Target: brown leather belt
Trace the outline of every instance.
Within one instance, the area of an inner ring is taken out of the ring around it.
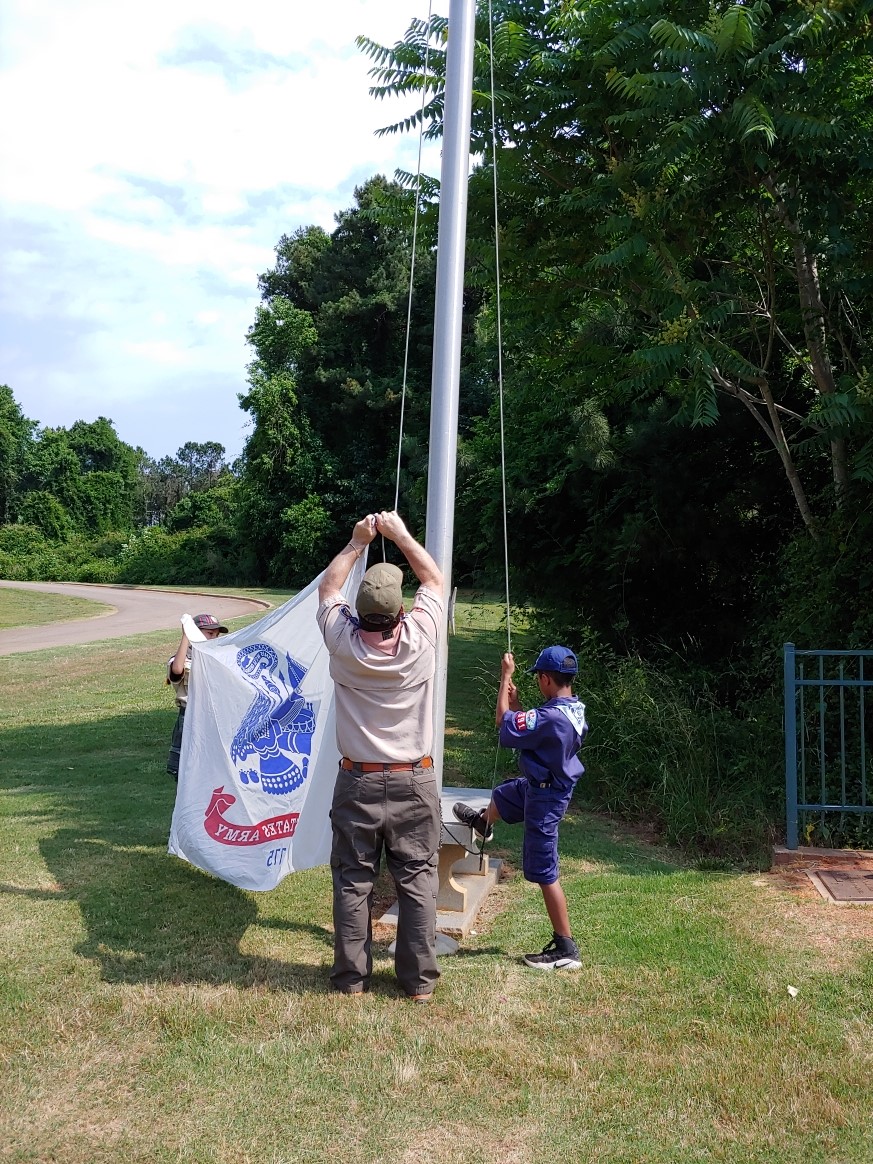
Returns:
[[[416,768],[433,768],[433,761],[430,756],[426,756],[415,762],[405,763],[356,763],[344,756],[340,762],[340,767],[346,770],[352,770],[367,773],[382,772],[411,771]]]

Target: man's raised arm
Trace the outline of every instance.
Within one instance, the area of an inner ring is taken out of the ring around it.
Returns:
[[[340,592],[350,573],[355,562],[367,546],[375,538],[376,528],[374,515],[369,515],[355,524],[350,542],[335,556],[326,569],[319,586],[319,603],[323,602],[327,597]]]
[[[404,555],[420,583],[443,598],[443,574],[427,550],[416,541],[408,531],[403,521],[395,511],[383,511],[375,516],[375,528],[378,533],[396,544],[398,548]]]

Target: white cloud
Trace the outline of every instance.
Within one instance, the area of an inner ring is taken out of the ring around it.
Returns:
[[[417,140],[411,137],[375,138],[375,129],[412,111],[402,103],[376,103],[367,95],[369,62],[353,44],[358,32],[387,44],[401,38],[411,18],[427,14],[427,5],[406,0],[335,0],[315,6],[271,0],[155,0],[145,7],[107,0],[4,0],[0,105],[16,114],[0,120],[0,213],[7,242],[0,307],[0,379],[9,383],[26,414],[45,424],[66,424],[101,413],[114,419],[122,437],[160,456],[188,439],[218,439],[236,456],[247,418],[236,407],[250,354],[243,339],[257,303],[257,275],[273,263],[273,248],[281,234],[313,221],[331,230],[335,213],[351,205],[354,186],[375,173],[416,166]],[[423,168],[437,172],[438,152],[429,146]]]

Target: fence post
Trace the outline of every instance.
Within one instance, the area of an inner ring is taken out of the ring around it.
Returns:
[[[784,727],[785,749],[786,813],[786,844],[788,849],[798,849],[798,835],[797,748],[797,740],[795,670],[795,645],[789,642],[784,644]]]

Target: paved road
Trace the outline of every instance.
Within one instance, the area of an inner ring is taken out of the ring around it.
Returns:
[[[52,583],[0,581],[0,587],[35,590],[78,597],[112,606],[111,612],[101,612],[91,617],[30,627],[17,627],[0,630],[0,656],[54,647],[73,645],[99,640],[123,637],[171,627],[181,635],[180,619],[182,614],[207,611],[224,620],[268,608],[269,604],[257,600],[199,593],[175,592],[79,583]]]

